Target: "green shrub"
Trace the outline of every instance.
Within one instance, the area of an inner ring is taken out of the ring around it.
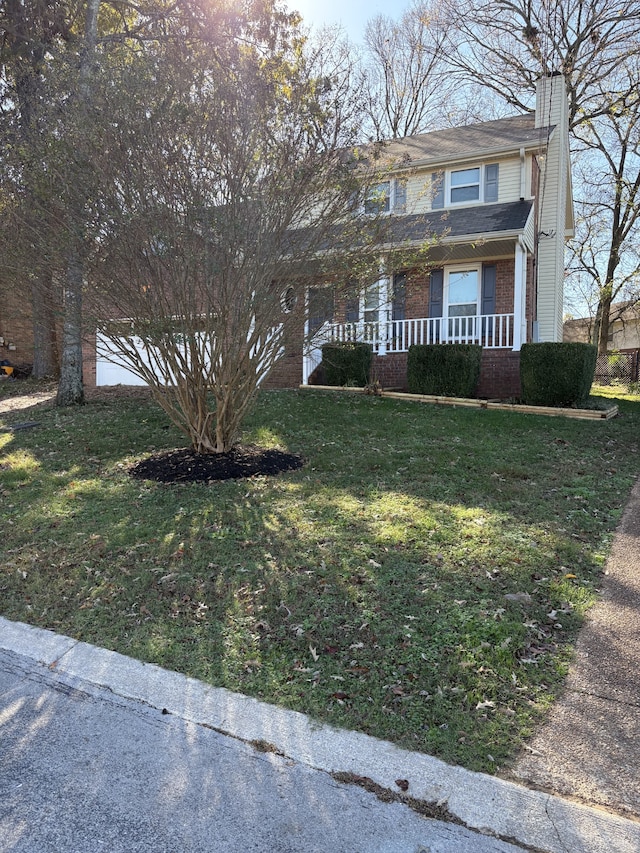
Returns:
[[[583,343],[547,343],[523,344],[520,356],[520,375],[522,387],[523,402],[532,405],[555,406],[579,406],[584,404],[588,399],[595,371],[597,352],[596,346]]]
[[[436,344],[434,345],[412,345],[409,349],[407,363],[407,382],[410,393],[459,397],[472,397],[479,382],[482,347],[474,344]]]
[[[349,385],[363,387],[370,383],[371,369],[373,357],[373,352],[371,344],[356,342],[347,343],[327,343],[322,346],[322,364],[324,371],[326,384],[332,386],[344,386]]]

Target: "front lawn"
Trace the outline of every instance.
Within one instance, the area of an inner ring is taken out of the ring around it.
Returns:
[[[0,551],[0,610],[5,616],[44,627],[240,691],[479,770],[504,768],[560,688],[580,621],[595,597],[611,538],[635,477],[639,474],[640,399],[620,400],[620,418],[594,422],[408,403],[358,395],[285,391],[264,393],[246,426],[244,440],[303,454],[306,466],[274,477],[175,486],[131,479],[127,469],[145,455],[185,444],[163,414],[143,396],[114,397],[73,410],[20,410],[0,416],[3,426],[37,420],[38,426],[0,433],[0,481],[2,532]],[[0,387],[0,400],[16,388]]]

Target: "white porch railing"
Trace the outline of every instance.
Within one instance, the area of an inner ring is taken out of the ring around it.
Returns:
[[[303,370],[303,383],[307,383],[310,376],[322,359],[321,348],[324,343],[335,342],[365,342],[371,344],[374,352],[378,355],[407,352],[411,344],[442,344],[453,343],[478,344],[485,348],[496,349],[512,349],[514,345],[514,314],[495,314],[489,315],[442,318],[424,318],[381,322],[337,323],[326,323],[313,335],[306,348]]]

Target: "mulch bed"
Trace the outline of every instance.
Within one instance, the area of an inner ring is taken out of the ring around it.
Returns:
[[[246,478],[258,475],[275,475],[285,471],[298,469],[305,463],[302,456],[275,449],[266,449],[250,445],[236,446],[231,451],[221,454],[198,454],[189,449],[183,449],[155,454],[139,462],[130,469],[130,473],[134,478],[159,481],[165,483],[209,482],[219,480]]]

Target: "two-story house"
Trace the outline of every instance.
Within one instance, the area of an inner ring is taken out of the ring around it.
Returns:
[[[384,387],[405,387],[407,350],[414,343],[445,344],[454,342],[482,344],[483,350],[479,396],[507,398],[519,395],[519,349],[525,341],[561,341],[565,238],[573,233],[573,216],[568,137],[568,108],[564,77],[554,76],[539,80],[535,113],[418,135],[388,143],[384,148],[390,161],[397,164],[371,200],[390,216],[387,245],[381,247],[381,277],[358,292],[332,296],[322,284],[308,290],[305,342],[301,381],[308,385],[320,380],[321,344],[327,341],[367,340],[374,348],[374,376]],[[397,249],[417,248],[429,246],[419,265],[407,268],[396,265]],[[292,383],[293,376],[280,372],[280,384]]]
[[[405,388],[407,352],[412,343],[477,343],[484,347],[478,396],[504,398],[519,396],[519,349],[527,341],[561,341],[565,239],[574,230],[568,138],[568,103],[563,76],[542,77],[538,83],[535,113],[427,133],[390,142],[384,146],[385,158],[392,165],[369,202],[388,217],[385,242],[379,246],[381,276],[356,290],[333,289],[328,281],[319,281],[308,290],[295,309],[304,315],[304,333],[288,337],[285,354],[266,382],[270,387],[295,387],[320,381],[321,346],[325,341],[360,340],[370,342],[375,352],[374,375],[384,387]],[[85,347],[84,377],[88,385],[142,384],[137,377],[92,335]],[[11,361],[26,364],[33,349],[24,325],[0,311],[0,336],[12,344]]]

